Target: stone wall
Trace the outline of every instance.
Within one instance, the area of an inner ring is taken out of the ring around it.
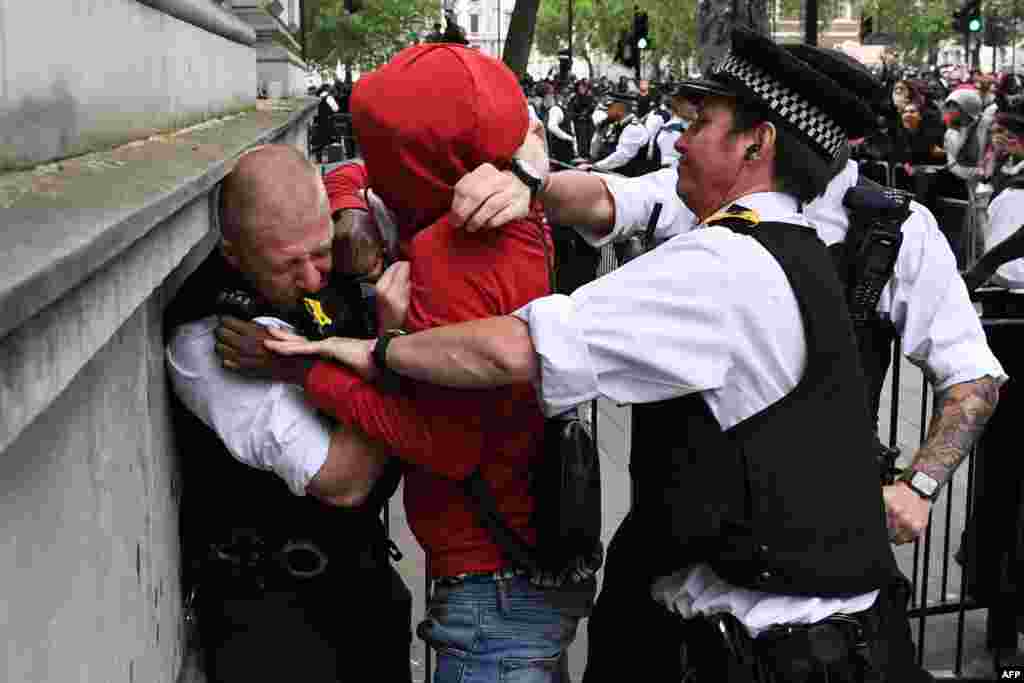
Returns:
[[[178,529],[178,458],[170,425],[161,325],[163,309],[182,280],[213,247],[209,193],[244,148],[267,142],[287,142],[305,150],[307,125],[315,112],[316,100],[305,98],[211,122],[185,133],[65,161],[29,172],[0,175],[0,251],[6,258],[0,276],[0,540],[0,567],[4,567],[0,600],[0,680],[24,683],[76,681],[111,683],[174,683],[181,673],[184,653]]]
[[[210,0],[49,0],[33,2],[24,0],[0,0],[0,171],[83,153],[152,134],[158,130],[178,128],[254,104],[257,91],[253,28]]]

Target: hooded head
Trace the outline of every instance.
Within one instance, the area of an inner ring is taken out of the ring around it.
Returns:
[[[968,124],[982,112],[982,101],[977,91],[972,88],[959,88],[950,93],[944,103],[944,120],[948,126],[953,125],[963,126]]]
[[[475,50],[453,44],[425,44],[403,50],[387,64],[358,80],[353,90],[350,106],[353,124],[372,187],[397,217],[401,243],[446,214],[451,206],[454,185],[465,175],[486,161],[500,168],[506,167],[526,136],[528,117],[526,102],[514,73],[502,63]]]

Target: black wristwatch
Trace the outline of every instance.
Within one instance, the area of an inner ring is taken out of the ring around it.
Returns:
[[[377,373],[377,383],[388,390],[396,390],[402,377],[388,367],[386,357],[388,345],[396,337],[405,335],[406,331],[399,329],[389,329],[379,336],[371,354]]]
[[[528,187],[531,200],[535,198],[542,188],[543,183],[543,179],[537,171],[527,162],[519,158],[513,157],[510,163],[510,169],[516,177]]]
[[[917,471],[909,468],[899,479],[907,484],[909,488],[922,498],[930,502],[934,502],[938,497],[941,492],[941,483],[923,472]]]

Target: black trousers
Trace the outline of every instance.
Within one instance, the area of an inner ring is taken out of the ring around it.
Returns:
[[[650,593],[652,577],[644,565],[644,558],[658,552],[656,539],[647,538],[628,515],[609,545],[602,589],[588,624],[588,661],[583,683],[611,683],[635,679],[642,670],[643,681],[653,683],[679,683],[684,677],[684,657],[693,663],[694,652],[704,657],[696,683],[743,680],[745,669],[715,657],[709,646],[711,634],[700,635],[693,627],[655,602]],[[893,683],[922,683],[935,680],[917,665],[906,608],[909,594],[904,582],[894,580],[893,584],[883,589],[877,602],[877,633],[871,645],[873,659],[882,669],[882,680]],[[791,680],[808,683],[864,680],[857,663],[836,663],[829,672],[809,670],[803,679],[792,673],[774,679],[780,682]],[[777,670],[784,663],[767,661],[768,668]]]
[[[208,580],[201,586],[197,598],[199,633],[208,683],[274,683],[298,679],[308,683],[353,683],[378,680],[409,683],[411,679],[410,661],[412,596],[399,574],[390,564],[375,570],[333,570],[313,579],[289,585],[271,582],[262,591],[245,581]]]
[[[1024,515],[1024,468],[1018,456],[1020,439],[1019,420],[1024,401],[1020,377],[1024,370],[1024,357],[1020,354],[1024,339],[1024,325],[985,326],[989,345],[1011,379],[1001,390],[998,406],[985,428],[974,463],[975,496],[972,516],[967,522],[961,553],[968,577],[968,593],[989,605],[987,644],[994,648],[1015,648],[1017,643],[1017,617],[1024,614]]]

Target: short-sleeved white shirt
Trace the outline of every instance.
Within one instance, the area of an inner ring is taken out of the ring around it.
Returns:
[[[976,311],[970,301],[947,240],[939,229],[934,217],[925,207],[913,201],[911,217],[902,225],[903,241],[892,278],[883,289],[877,308],[880,315],[893,323],[901,338],[902,351],[910,361],[924,370],[936,391],[988,375],[1000,381],[1007,379],[1002,367],[989,348]],[[655,232],[656,242],[693,229],[697,218],[675,194],[676,169],[664,169],[638,178],[602,177],[612,196],[615,206],[615,223],[611,233],[598,239],[582,230],[581,235],[596,247],[644,231],[655,202],[664,204]],[[849,218],[841,203],[846,191],[858,182],[857,164],[851,161],[829,185],[825,194],[807,205],[804,214],[825,244],[830,245],[843,240],[849,227]]]
[[[1024,223],[1024,190],[1011,188],[1003,191],[993,199],[988,208],[990,230],[985,236],[984,250],[988,251],[1018,230]],[[1024,288],[1024,259],[1015,259],[997,269],[995,281],[999,284],[1015,289]]]

